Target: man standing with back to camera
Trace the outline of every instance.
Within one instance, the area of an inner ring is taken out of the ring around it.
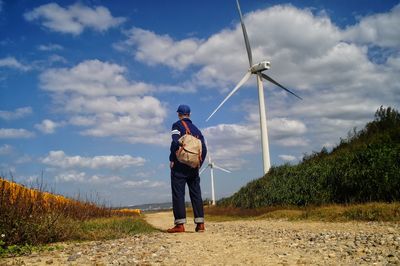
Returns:
[[[194,125],[190,119],[190,107],[186,105],[180,105],[177,110],[179,120],[172,125],[172,139],[169,156],[171,172],[171,184],[173,205],[174,221],[175,226],[167,230],[168,233],[178,233],[185,232],[184,224],[186,223],[185,194],[185,185],[187,184],[189,189],[189,193],[192,205],[194,216],[194,221],[196,224],[196,232],[202,232],[205,230],[204,223],[204,217],[203,202],[201,194],[199,170],[206,156],[207,150],[203,136],[200,130]],[[180,149],[179,139],[186,134],[187,132],[201,141],[201,158],[199,166],[194,168],[186,164],[180,162],[177,158],[176,152]]]

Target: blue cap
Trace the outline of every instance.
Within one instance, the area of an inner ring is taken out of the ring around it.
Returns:
[[[179,105],[179,106],[177,110],[178,113],[181,114],[190,114],[191,112],[190,107],[187,105]]]

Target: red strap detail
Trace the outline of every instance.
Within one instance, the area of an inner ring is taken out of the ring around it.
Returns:
[[[192,135],[191,134],[191,132],[189,128],[184,120],[181,120],[182,123],[185,128],[186,132],[186,134]]]

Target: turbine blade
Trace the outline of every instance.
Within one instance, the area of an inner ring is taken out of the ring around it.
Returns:
[[[240,7],[239,2],[239,0],[237,0],[237,7],[239,12],[241,24],[242,29],[245,43],[246,48],[249,62],[250,68],[253,64],[252,59],[252,53],[248,37],[246,29],[244,24]]]
[[[208,164],[208,166],[202,169],[199,173],[200,176],[209,166]]]
[[[232,172],[219,166],[214,164],[214,168],[224,171],[228,173],[230,173]]]
[[[220,108],[235,92],[250,78],[252,72],[248,71],[243,78],[239,82],[236,86],[229,94],[220,104],[206,120],[207,122]]]
[[[283,86],[277,82],[267,75],[263,73],[261,73],[262,77],[267,80],[278,86],[289,93],[302,100],[303,100],[302,98],[293,92]]]

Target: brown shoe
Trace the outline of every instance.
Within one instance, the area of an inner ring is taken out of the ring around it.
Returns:
[[[204,232],[205,230],[205,228],[204,223],[198,223],[196,226],[196,227],[195,231],[198,232]]]
[[[174,226],[174,227],[167,230],[168,233],[180,233],[185,232],[185,229],[183,224],[178,224]]]

